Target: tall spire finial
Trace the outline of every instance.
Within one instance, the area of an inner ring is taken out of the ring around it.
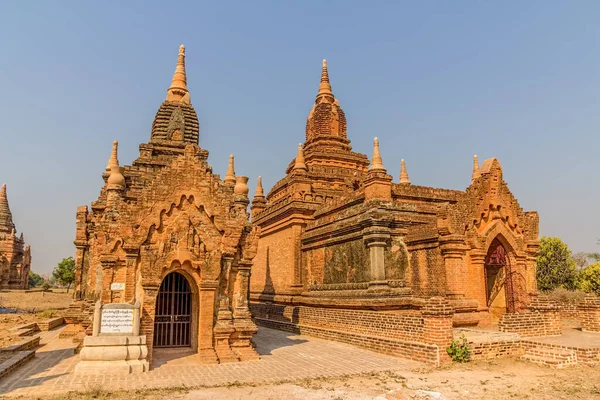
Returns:
[[[318,92],[317,97],[324,95],[327,95],[333,97],[333,95],[329,78],[326,59],[323,59],[322,64],[322,70],[320,83]]]
[[[113,143],[111,154],[108,163],[106,167],[106,171],[109,172],[111,171],[111,167],[115,165],[118,167],[119,165],[117,151],[118,153],[118,142],[116,139]]]
[[[379,144],[379,140],[376,136],[374,139],[374,147],[372,160],[371,165],[368,170],[385,170],[385,168],[382,162],[382,158],[380,154]]]
[[[408,175],[404,159],[402,159],[401,162],[401,169],[399,183],[402,184],[409,184],[411,183]]]
[[[166,101],[181,102],[186,104],[190,104],[190,96],[187,87],[187,81],[185,67],[185,46],[182,44],[179,49],[177,65],[173,76],[171,85],[168,90]]]
[[[122,173],[118,160],[118,141],[115,140],[113,143],[111,154],[107,168],[110,174],[107,181],[109,189],[114,188],[118,188],[125,187],[125,178]]]
[[[236,181],[235,173],[234,168],[234,155],[230,153],[229,160],[228,169],[225,176],[224,183],[228,184],[232,184],[235,185]]]
[[[12,219],[12,215],[10,210],[7,198],[6,189],[6,184],[3,184],[0,191],[0,231],[8,233],[12,232],[14,229],[14,224]]]
[[[303,148],[302,143],[298,144],[298,151],[297,156],[295,160],[294,170],[307,170],[307,166],[306,166],[303,152]]]
[[[260,197],[264,197],[264,192],[262,184],[262,177],[260,176],[258,176],[256,189],[255,190],[255,194],[254,196],[255,198]]]
[[[472,177],[472,181],[473,183],[478,176],[479,178],[479,168],[478,157],[479,156],[475,155],[473,157],[473,168]]]

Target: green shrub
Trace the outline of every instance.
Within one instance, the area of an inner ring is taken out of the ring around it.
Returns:
[[[581,270],[578,279],[578,284],[579,288],[585,292],[589,293],[593,293],[600,296],[600,262],[596,262]]]
[[[45,280],[42,285],[42,289],[45,291],[48,291],[49,290],[51,286],[49,282],[46,280]]]
[[[471,348],[466,337],[463,333],[460,338],[451,342],[450,347],[447,348],[446,351],[453,361],[462,363],[469,362],[471,357]]]

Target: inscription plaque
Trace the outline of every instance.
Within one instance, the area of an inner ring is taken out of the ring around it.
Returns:
[[[100,333],[133,333],[133,309],[119,309],[103,308],[101,314],[101,320]]]
[[[111,291],[117,291],[124,290],[125,288],[125,284],[123,283],[111,283],[111,288],[110,286]]]

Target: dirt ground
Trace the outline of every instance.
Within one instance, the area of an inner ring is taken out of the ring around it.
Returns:
[[[19,325],[39,320],[39,317],[35,314],[0,314],[0,348],[9,346],[23,339],[19,337],[14,336],[14,332],[11,332],[10,329]]]
[[[241,399],[257,400],[268,399],[311,400],[315,399],[344,400],[375,399],[380,400],[437,399],[592,399],[600,399],[600,367],[593,367],[578,366],[560,370],[556,370],[513,359],[502,359],[487,362],[479,361],[466,364],[454,364],[438,369],[434,368],[366,374],[336,378],[303,380],[258,386],[232,384],[225,387],[209,388],[188,388],[182,387],[160,390],[149,390],[108,393],[99,388],[90,387],[90,391],[83,393],[72,393],[50,398],[56,400],[118,399],[139,400],[178,399],[213,399],[218,400]]]
[[[72,297],[73,293],[57,292],[46,292],[38,291],[24,292],[10,291],[4,292],[0,292],[0,307],[19,310],[28,313],[34,313],[50,309],[59,310],[68,308],[69,304],[73,301]]]

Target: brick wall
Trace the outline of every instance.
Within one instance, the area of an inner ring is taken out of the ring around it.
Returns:
[[[588,332],[600,332],[600,298],[594,295],[586,295],[584,299],[578,304],[579,318],[582,330]]]
[[[559,309],[557,305],[549,300],[547,296],[538,296],[530,303],[530,309],[522,312],[514,313],[507,313],[502,316],[499,321],[499,330],[503,332],[509,332],[518,333],[522,336],[527,337],[554,336],[561,335],[562,331]]]
[[[251,310],[257,323],[262,326],[344,342],[379,352],[437,365],[448,358],[445,349],[452,340],[452,316],[454,311],[445,298],[433,298],[428,300],[422,312],[412,311],[397,313],[315,307],[282,305],[269,303],[252,303]]]
[[[494,359],[499,357],[520,355],[524,352],[520,344],[522,340],[518,339],[508,339],[504,340],[474,343],[469,343],[471,347],[471,360]]]

